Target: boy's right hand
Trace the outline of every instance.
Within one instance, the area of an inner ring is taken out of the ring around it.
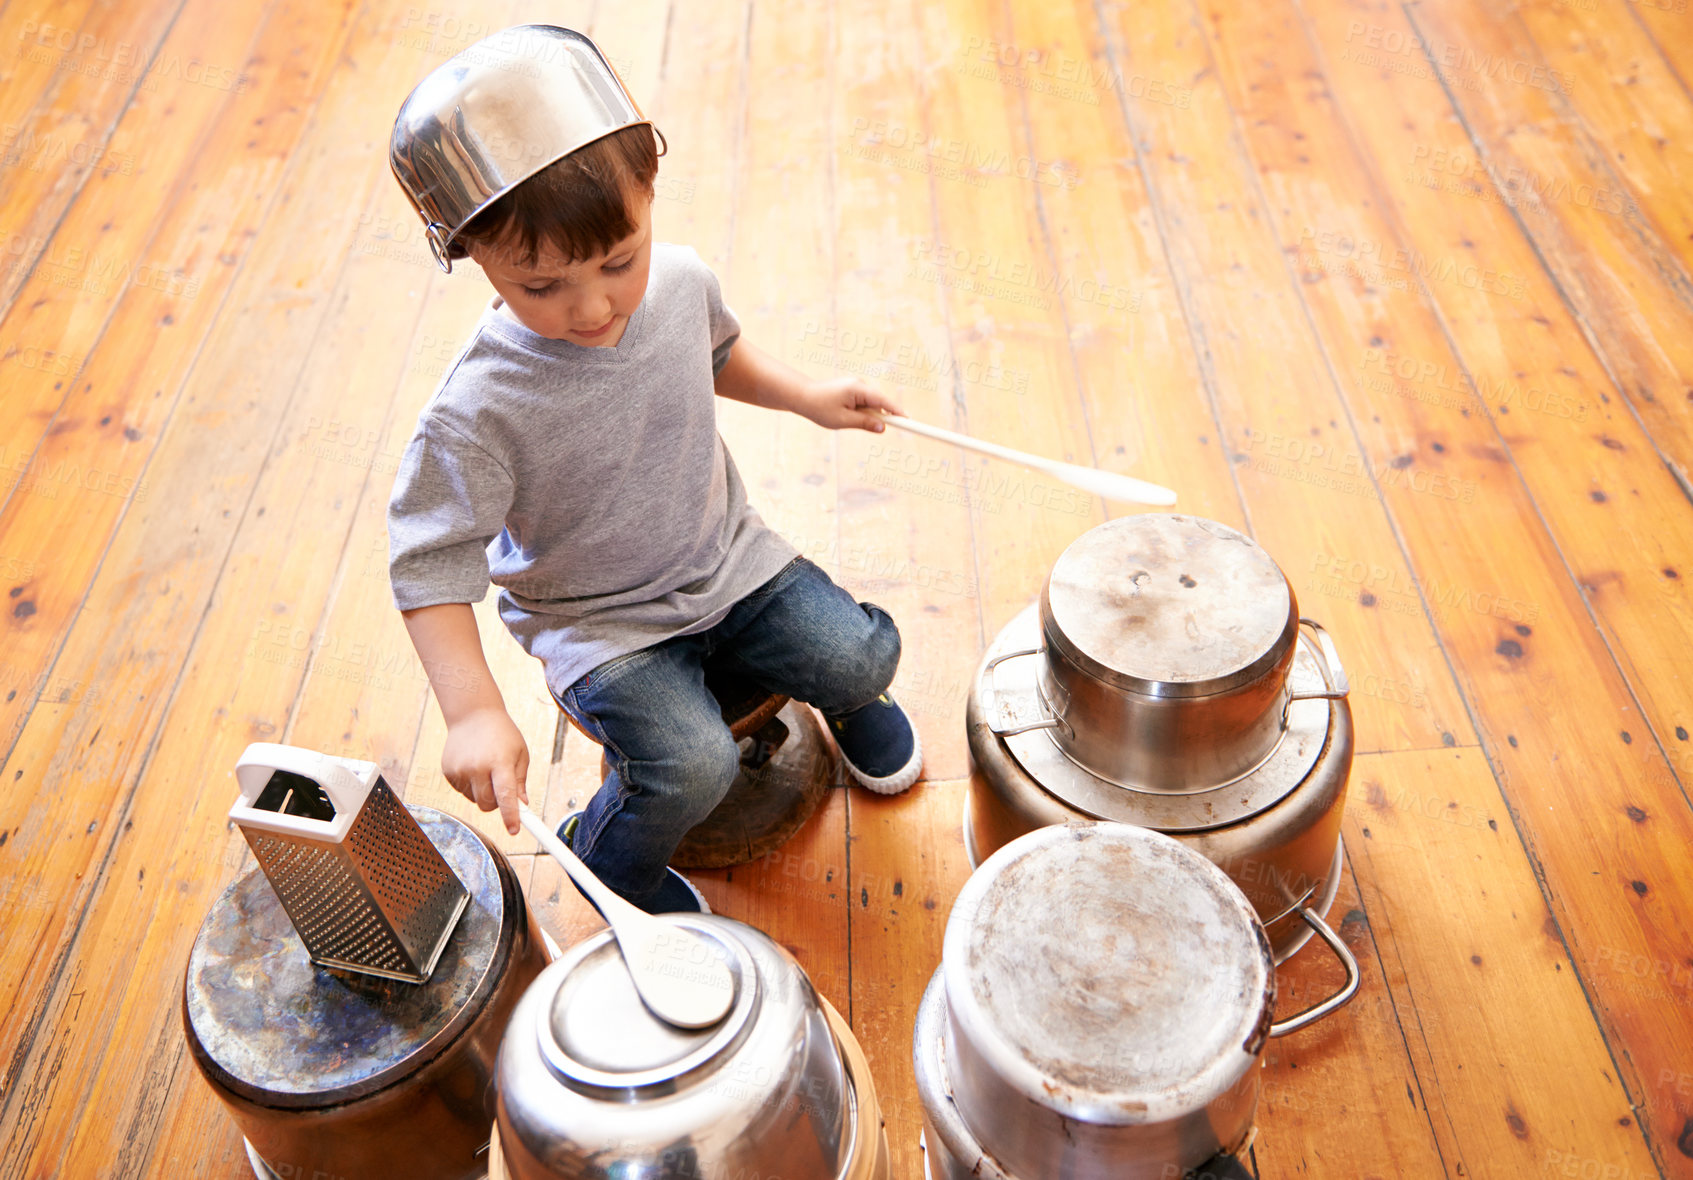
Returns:
[[[465,714],[449,727],[442,755],[442,772],[452,786],[486,812],[498,808],[507,830],[512,835],[519,833],[518,803],[527,803],[526,778],[530,758],[522,735],[504,707],[482,707]]]

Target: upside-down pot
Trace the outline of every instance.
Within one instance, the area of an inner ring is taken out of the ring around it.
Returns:
[[[495,1110],[494,1069],[501,1035],[517,1001],[546,964],[547,950],[508,862],[481,834],[449,815],[419,806],[409,811],[469,893],[469,901],[425,983],[334,970],[314,963],[266,875],[257,868],[238,879],[216,900],[195,941],[184,983],[183,1020],[192,1059],[247,1139],[249,1159],[260,1179],[315,1176],[343,1180],[470,1180],[483,1174]]]
[[[1357,965],[1338,938],[1331,944],[1348,968],[1348,989],[1291,1019],[1274,1024],[1275,970],[1267,938],[1250,902],[1218,867],[1172,838],[1130,824],[1086,823],[1046,827],[1017,838],[987,859],[964,886],[947,921],[942,961],[922,1001],[914,1035],[914,1064],[924,1112],[925,1164],[931,1180],[1165,1180],[1202,1166],[1218,1175],[1251,1138],[1265,1040],[1300,1029],[1346,1002],[1357,985]]]
[[[966,843],[973,865],[1015,837],[1046,824],[1104,819],[1146,826],[1171,835],[1221,865],[1253,902],[1280,962],[1313,935],[1300,907],[1325,913],[1338,885],[1341,816],[1354,745],[1347,683],[1334,642],[1316,621],[1299,617],[1295,592],[1272,559],[1250,539],[1222,525],[1194,517],[1148,514],[1109,522],[1079,537],[1057,561],[1039,600],[1009,622],[985,652],[970,695],[966,719],[972,771],[965,821]]]
[[[793,958],[766,935],[744,924],[714,915],[674,915],[673,919],[695,934],[728,965],[736,988],[728,1015],[707,1029],[685,1030],[663,1023],[642,1005],[609,930],[579,942],[539,976],[514,1012],[500,1051],[498,1133],[503,1164],[513,1180],[636,1176],[649,1180],[755,1176],[799,1180],[887,1180],[890,1168],[884,1127],[867,1066],[851,1030],[816,991]],[[671,967],[684,974],[691,964],[681,955]]]

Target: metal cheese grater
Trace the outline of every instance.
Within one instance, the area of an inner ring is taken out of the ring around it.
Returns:
[[[416,983],[428,980],[470,896],[466,888],[384,780],[374,763],[338,758],[305,749],[272,743],[253,743],[235,766],[241,796],[228,815],[241,829],[314,963]]]

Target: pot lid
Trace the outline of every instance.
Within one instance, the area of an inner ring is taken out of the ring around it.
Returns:
[[[676,915],[667,915],[703,938],[705,946],[721,956],[732,976],[734,991],[729,1012],[717,1023],[702,1029],[680,1029],[655,1017],[640,999],[613,935],[607,929],[571,949],[546,977],[557,985],[550,1002],[541,1010],[539,1036],[542,1056],[558,1079],[579,1092],[603,1097],[640,1097],[670,1092],[680,1082],[706,1071],[744,1039],[760,1002],[759,976],[748,948],[726,928]],[[687,970],[686,962],[677,963],[678,970]]]
[[[1199,696],[1222,692],[1259,679],[1276,664],[1296,638],[1298,622],[1291,588],[1279,567],[1256,542],[1229,527],[1203,518],[1172,514],[1138,514],[1097,525],[1069,545],[1052,568],[1041,596],[1041,615],[1048,646],[1100,681],[1152,696]]]
[[[255,868],[234,882],[216,899],[196,938],[185,980],[185,1016],[190,1046],[212,1080],[253,1101],[274,1107],[301,1108],[338,1104],[369,1094],[416,1072],[446,1046],[480,1010],[505,969],[523,902],[514,882],[506,882],[483,839],[461,821],[428,807],[411,808],[422,829],[470,892],[469,901],[430,978],[422,984],[324,968],[313,963],[264,872]]]
[[[1200,1109],[1230,1090],[1256,1059],[1271,1019],[1274,979],[1270,950],[1248,900],[1218,867],[1166,835],[1123,824],[1068,824],[1038,829],[1014,840],[989,857],[965,885],[948,918],[942,961],[947,1002],[956,1028],[1005,1083],[1038,1105],[1081,1121],[1117,1125],[1152,1123]]]

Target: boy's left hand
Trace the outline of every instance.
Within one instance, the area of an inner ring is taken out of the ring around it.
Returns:
[[[794,408],[804,416],[821,426],[832,429],[855,427],[874,432],[883,432],[886,427],[879,414],[872,411],[880,409],[897,414],[903,413],[894,402],[856,377],[844,377],[810,383],[804,391],[802,403]]]

